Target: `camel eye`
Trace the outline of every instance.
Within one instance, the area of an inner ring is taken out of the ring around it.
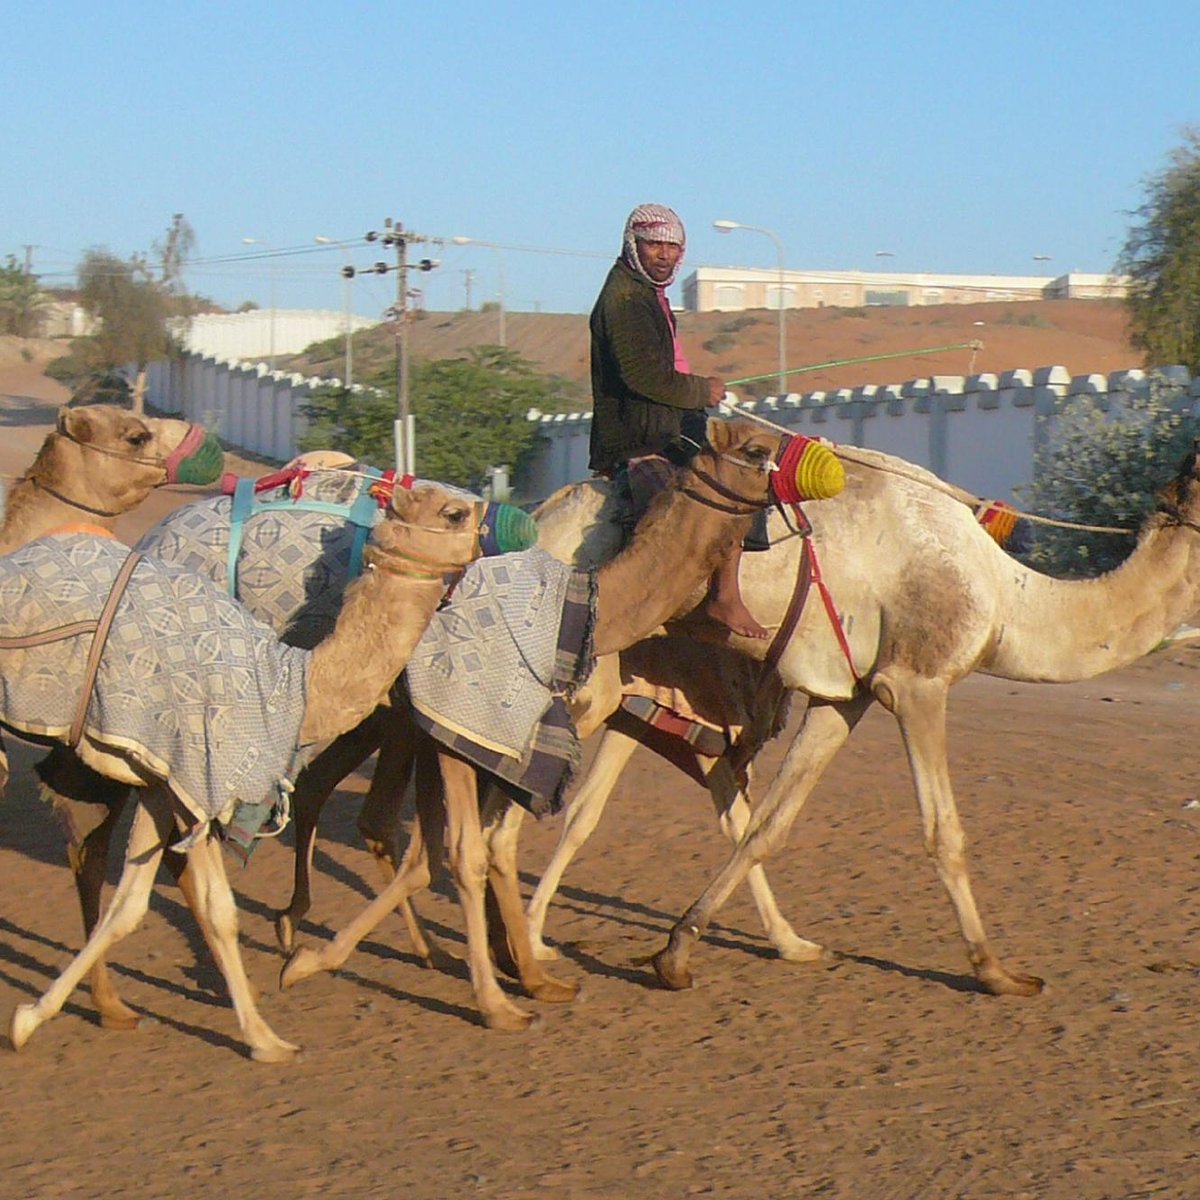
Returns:
[[[453,508],[449,507],[443,510],[443,516],[450,528],[456,529],[461,527],[466,523],[469,513],[466,508]]]
[[[152,436],[149,431],[142,430],[131,434],[126,439],[128,444],[135,449],[141,449],[150,441]]]

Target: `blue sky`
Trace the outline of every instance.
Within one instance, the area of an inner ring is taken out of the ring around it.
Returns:
[[[188,285],[232,307],[246,299],[279,306],[341,308],[343,251],[314,244],[316,235],[355,242],[390,216],[420,234],[469,236],[507,248],[446,245],[437,271],[414,278],[431,309],[461,308],[471,270],[473,305],[503,293],[508,309],[583,312],[591,307],[631,206],[647,200],[675,206],[689,229],[685,272],[698,265],[775,266],[775,244],[757,232],[716,233],[711,221],[723,217],[773,230],[791,268],[1022,274],[1110,270],[1149,176],[1163,168],[1186,123],[1200,123],[1194,0],[806,2],[802,0],[667,3],[475,0],[256,3],[2,2],[9,36],[1,80],[0,256],[26,254],[48,282],[68,282],[84,250],[101,245],[123,256],[151,249],[177,211],[185,214],[199,239]],[[396,295],[394,275],[357,278],[351,295],[357,312],[378,317]],[[363,244],[348,251],[359,266],[380,257]]]

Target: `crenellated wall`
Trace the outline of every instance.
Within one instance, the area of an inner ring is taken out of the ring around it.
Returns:
[[[876,449],[913,462],[978,495],[1012,501],[1014,489],[1032,481],[1036,449],[1050,433],[1059,404],[1076,396],[1088,396],[1107,409],[1119,408],[1125,396],[1144,393],[1156,376],[1174,392],[1173,403],[1200,408],[1200,380],[1182,367],[1071,376],[1062,366],[1047,367],[967,376],[936,376],[899,383],[774,397],[743,403],[742,408],[790,431],[824,437],[832,441]],[[538,415],[542,444],[536,457],[513,483],[521,498],[542,498],[566,482],[586,477],[591,414]]]
[[[1051,366],[968,376],[936,376],[899,383],[774,397],[744,403],[743,408],[791,431],[822,436],[834,442],[873,448],[913,462],[980,496],[1012,501],[1014,489],[1032,481],[1036,447],[1052,433],[1054,415],[1062,401],[1085,395],[1107,410],[1119,409],[1125,397],[1144,393],[1156,377],[1172,391],[1172,403],[1200,410],[1200,378],[1179,367],[1071,376],[1063,367]],[[147,400],[162,411],[178,412],[213,429],[229,445],[282,463],[294,456],[304,422],[300,409],[312,392],[332,381],[270,372],[264,368],[189,354],[176,362],[151,365]],[[531,415],[540,429],[537,449],[513,481],[514,496],[523,502],[541,499],[566,483],[587,477],[591,413]],[[420,445],[418,440],[415,465],[420,473]]]

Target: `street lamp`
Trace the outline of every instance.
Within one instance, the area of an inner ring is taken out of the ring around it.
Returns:
[[[779,395],[786,395],[786,361],[787,357],[786,348],[785,274],[783,245],[777,234],[766,228],[725,219],[721,219],[713,221],[713,227],[723,234],[737,229],[741,229],[760,233],[771,238],[776,248],[779,278],[778,313],[778,364],[779,376],[778,383]]]
[[[1046,263],[1051,261],[1051,256],[1045,255],[1035,255],[1031,257],[1033,261],[1039,263]]]
[[[318,235],[313,239],[316,243],[324,245],[338,245],[344,257],[346,268],[342,270],[345,346],[345,385],[347,389],[351,388],[353,379],[352,334],[353,330],[351,289],[354,272],[351,263],[350,253],[345,245],[325,236]]]
[[[505,278],[503,250],[501,246],[495,243],[483,241],[462,235],[456,235],[451,238],[452,243],[458,246],[476,245],[494,249],[497,255],[498,277],[498,316],[499,320],[498,343],[501,347],[506,346]]]
[[[895,257],[894,252],[883,250],[879,250],[875,252],[875,257],[880,258],[891,258]]]
[[[261,246],[270,253],[270,306],[269,329],[269,352],[268,361],[270,370],[274,372],[275,348],[276,290],[276,265],[273,253],[273,246],[260,239],[244,236],[241,240],[244,245],[257,245]]]

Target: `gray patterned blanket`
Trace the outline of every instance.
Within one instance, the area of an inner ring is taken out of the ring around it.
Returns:
[[[435,614],[410,659],[404,678],[417,723],[442,743],[511,786],[509,793],[537,814],[557,811],[566,785],[579,762],[578,739],[563,701],[590,674],[594,592],[592,576],[562,563],[543,550],[534,548],[472,563],[453,592],[449,603]]]
[[[366,481],[345,471],[321,471],[305,479],[305,498],[328,508],[313,509],[292,500],[286,487],[263,493],[242,525],[235,574],[237,598],[289,644],[311,648],[332,632],[348,580],[358,528],[347,518]],[[228,590],[232,496],[202,499],[180,507],[146,532],[134,547],[142,552],[198,572]],[[377,519],[379,509],[373,502],[370,507]]]
[[[210,582],[188,569],[146,557],[137,565],[115,615],[83,730],[95,742],[122,752],[168,785],[198,821],[229,822],[238,803],[268,808],[304,762],[296,743],[304,710],[310,654],[280,643],[274,632]],[[0,637],[22,636],[97,619],[129,549],[114,539],[73,532],[40,538],[0,559]],[[0,720],[15,731],[39,738],[66,740],[79,697],[92,635],[85,633],[31,649],[0,649]]]

